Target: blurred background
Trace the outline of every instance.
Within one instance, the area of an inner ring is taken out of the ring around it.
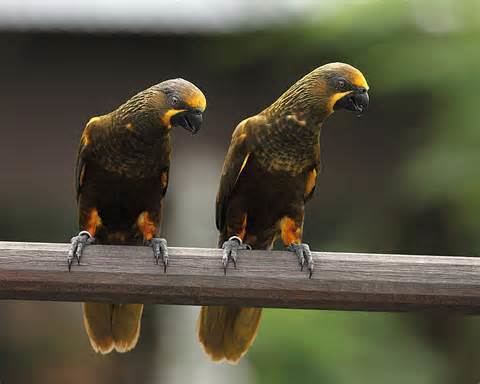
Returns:
[[[163,230],[171,246],[213,247],[216,243],[214,200],[224,155],[234,126],[243,118],[262,110],[303,74],[326,62],[343,61],[362,69],[370,85],[371,106],[369,113],[358,119],[353,114],[339,113],[330,118],[322,131],[322,157],[324,165],[315,196],[308,206],[304,238],[315,250],[450,255],[480,255],[480,176],[480,128],[478,122],[480,78],[480,2],[473,0],[393,0],[389,1],[367,0],[203,0],[96,0],[72,1],[0,0],[0,240],[66,242],[77,232],[73,172],[76,149],[84,124],[92,116],[109,112],[138,91],[168,78],[183,77],[197,84],[207,95],[208,105],[205,124],[199,135],[192,137],[183,131],[174,132],[174,150]],[[317,382],[325,384],[363,383],[474,384],[480,380],[480,319],[443,313],[395,314],[293,310],[266,310],[256,342],[238,367],[207,362],[195,338],[196,307],[147,306],[138,347],[127,355],[98,356],[91,349],[82,325],[80,303],[0,302],[0,381],[4,383],[266,383]]]

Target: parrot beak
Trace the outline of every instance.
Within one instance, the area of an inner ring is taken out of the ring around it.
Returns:
[[[197,109],[183,111],[175,115],[171,119],[171,124],[173,128],[179,126],[185,129],[195,135],[200,129],[201,125],[203,121],[203,115],[201,110]]]
[[[369,101],[368,91],[364,88],[360,88],[349,93],[341,98],[336,102],[334,106],[334,110],[343,109],[347,109],[347,110],[356,112],[360,114],[364,113],[368,109]]]

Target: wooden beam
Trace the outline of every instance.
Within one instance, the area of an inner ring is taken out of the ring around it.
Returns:
[[[163,267],[154,264],[151,249],[146,247],[93,245],[86,248],[81,265],[73,264],[70,274],[67,269],[66,259],[68,244],[0,242],[0,299],[122,302],[200,305],[232,305],[295,308],[314,308],[340,310],[391,311],[422,310],[453,310],[468,313],[480,313],[480,258],[460,257],[314,252],[315,269],[312,279],[308,279],[307,271],[301,272],[294,255],[284,251],[240,251],[237,270],[230,264],[225,277],[221,261],[222,251],[218,249],[170,248],[170,261],[167,273],[163,273]]]

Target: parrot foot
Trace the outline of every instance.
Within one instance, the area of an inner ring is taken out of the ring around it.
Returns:
[[[301,267],[302,272],[305,264],[306,264],[309,272],[309,278],[311,278],[313,273],[314,265],[312,254],[309,245],[305,243],[298,244],[292,243],[286,248],[290,251],[295,252],[298,258],[299,263]]]
[[[222,247],[223,251],[222,262],[224,269],[224,274],[226,275],[227,267],[230,259],[233,263],[235,269],[236,267],[238,255],[238,250],[242,250],[251,249],[249,245],[243,243],[242,239],[237,236],[233,236],[223,243]]]
[[[80,265],[80,259],[82,255],[84,248],[88,245],[93,243],[95,239],[88,231],[82,230],[78,235],[71,238],[71,245],[67,256],[68,270],[71,271],[71,266],[75,258],[77,261],[78,265]]]
[[[166,272],[168,264],[168,250],[167,243],[166,239],[160,238],[153,238],[145,243],[147,245],[152,247],[155,261],[156,264],[159,264],[159,260],[162,260],[164,268],[164,273]]]

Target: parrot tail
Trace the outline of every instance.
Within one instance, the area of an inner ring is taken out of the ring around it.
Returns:
[[[203,306],[201,310],[198,321],[198,333],[199,339],[207,355],[214,361],[220,361],[225,359],[231,363],[237,363],[240,359],[247,351],[255,339],[259,326],[262,308],[243,307]]]
[[[103,354],[108,354],[114,349],[118,352],[128,352],[136,346],[139,337],[142,312],[143,308],[143,304],[117,304],[95,303],[83,303],[84,324],[92,347],[96,352]]]

